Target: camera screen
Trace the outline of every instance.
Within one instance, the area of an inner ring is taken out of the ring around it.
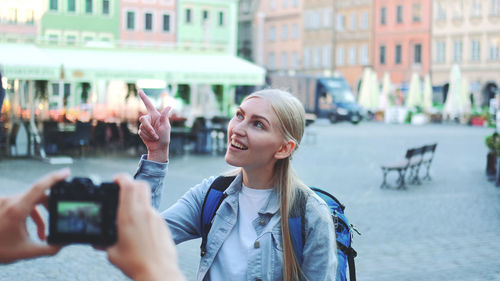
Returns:
[[[102,230],[101,227],[102,223],[101,218],[101,203],[97,202],[79,201],[59,201],[57,204],[57,212],[58,216],[57,223],[57,231],[62,233],[75,234],[101,234]]]

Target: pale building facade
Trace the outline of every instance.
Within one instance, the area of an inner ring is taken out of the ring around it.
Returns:
[[[255,43],[256,49],[255,62],[272,72],[275,71],[292,72],[301,69],[302,51],[302,35],[303,27],[302,10],[303,0],[270,0],[268,1],[260,1],[258,11],[255,18],[255,30],[256,34]]]
[[[500,81],[500,0],[475,0],[467,1],[445,0],[434,0],[433,4],[432,55],[432,84],[440,86],[446,85],[450,79],[450,69],[455,63],[460,67],[461,73],[471,84],[470,92],[475,94],[476,100],[481,104],[486,105],[491,97],[493,97]]]
[[[176,41],[176,0],[121,0],[120,5],[120,42],[125,45],[152,46],[161,46],[171,44]]]
[[[338,1],[338,0],[333,3],[335,3],[335,17],[334,21],[335,27],[335,53],[334,57],[336,70],[344,76],[355,93],[357,92],[360,80],[361,80],[364,67],[372,66],[372,55],[373,51],[372,44],[373,39],[372,26],[373,16],[372,18],[373,4],[373,0]]]
[[[304,20],[303,25],[304,33],[302,63],[302,69],[304,73],[325,76],[331,75],[334,69],[334,58],[333,58],[335,38],[334,19],[334,2],[327,0],[310,0],[304,2],[303,17]]]

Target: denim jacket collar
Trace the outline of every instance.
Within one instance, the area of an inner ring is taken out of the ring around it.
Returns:
[[[276,188],[273,188],[273,189],[270,195],[267,200],[267,202],[261,210],[260,208],[259,215],[273,215],[277,213],[279,209],[279,205],[278,194]],[[231,196],[240,192],[242,188],[242,179],[243,177],[241,172],[240,172],[226,190],[225,193],[229,196]]]

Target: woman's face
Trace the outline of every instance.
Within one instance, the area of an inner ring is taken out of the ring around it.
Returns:
[[[274,164],[278,158],[277,153],[285,143],[284,138],[279,127],[279,122],[277,117],[271,106],[270,102],[260,97],[254,97],[243,102],[230,122],[228,126],[228,148],[225,157],[227,163],[234,166],[238,167],[254,169],[265,168],[273,168]]]

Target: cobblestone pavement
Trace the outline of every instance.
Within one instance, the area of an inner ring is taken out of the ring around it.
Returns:
[[[321,121],[308,128],[303,144],[294,158],[294,166],[298,174],[307,184],[324,188],[338,197],[346,206],[347,216],[363,235],[355,237],[354,246],[358,253],[356,264],[358,280],[451,280],[455,281],[500,280],[500,188],[487,181],[484,173],[487,149],[484,144],[484,138],[492,129],[467,127],[458,125],[428,125],[419,127],[403,125],[390,125],[375,123],[362,123],[356,126],[346,123],[332,125]],[[75,245],[65,248],[55,257],[43,258],[0,266],[0,280],[129,280],[109,263],[104,253],[95,250],[88,246]],[[382,178],[380,164],[400,160],[408,147],[430,143],[439,142],[431,171],[432,181],[417,185],[410,185],[408,190],[379,189]],[[165,209],[189,188],[206,177],[229,169],[222,157],[186,155],[172,158],[161,208]],[[0,160],[0,195],[12,194],[27,188],[35,179],[47,172],[60,167],[33,160],[5,160]],[[138,157],[113,156],[77,159],[71,167],[74,176],[93,175],[109,181],[112,174],[119,172],[134,173]],[[179,262],[189,280],[195,280],[199,257],[199,239],[179,245]],[[29,221],[29,229],[34,230],[33,224]]]

